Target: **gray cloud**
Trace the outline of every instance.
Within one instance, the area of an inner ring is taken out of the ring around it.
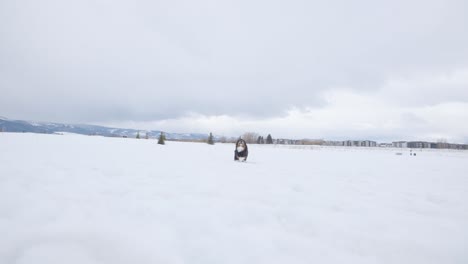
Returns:
[[[0,90],[0,114],[15,118],[73,122],[108,122],[149,121],[180,118],[193,112],[209,116],[227,115],[260,119],[285,116],[290,108],[324,107],[328,104],[321,95],[331,90],[345,88],[358,93],[378,93],[383,87],[394,86],[398,92],[385,88],[387,93],[378,95],[398,102],[403,88],[417,100],[405,98],[406,105],[435,105],[447,102],[468,100],[468,91],[465,87],[466,82],[447,82],[421,83],[419,79],[425,80],[434,75],[443,76],[460,72],[463,80],[468,66],[467,2],[439,0],[419,1],[286,1],[116,1],[105,0],[59,1],[19,1],[0,2]]]

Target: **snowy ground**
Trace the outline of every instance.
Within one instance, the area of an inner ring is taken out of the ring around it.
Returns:
[[[250,145],[249,163],[233,163],[234,146],[168,142],[165,146],[157,145],[156,141],[71,135],[49,135],[0,133],[0,264],[44,264],[197,263],[201,264],[220,263],[282,263],[393,263],[397,264],[468,263],[468,152],[446,151],[418,151],[414,158],[405,149],[402,156],[395,155],[398,150],[335,148],[293,149],[282,147]]]

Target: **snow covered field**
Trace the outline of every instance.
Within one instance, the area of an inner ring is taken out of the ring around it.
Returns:
[[[190,263],[205,264],[233,263],[297,264],[304,263],[412,263],[430,264],[468,263],[468,151],[417,151],[417,157],[409,156],[409,150],[336,148],[293,149],[268,145],[249,145],[249,163],[233,162],[234,145],[230,144],[209,145],[205,144],[168,142],[165,146],[157,145],[155,140],[92,137],[73,135],[52,135],[0,133],[0,264],[51,264]],[[395,152],[404,152],[399,157]]]

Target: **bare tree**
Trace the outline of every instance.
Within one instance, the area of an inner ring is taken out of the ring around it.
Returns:
[[[256,143],[259,136],[257,133],[253,132],[247,132],[242,135],[242,139],[244,139],[247,143],[252,144]]]
[[[439,138],[438,140],[437,138],[437,143],[447,143],[447,139],[445,138]]]

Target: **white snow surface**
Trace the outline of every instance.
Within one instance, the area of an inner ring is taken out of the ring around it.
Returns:
[[[41,264],[200,263],[253,263],[257,264],[314,263],[422,263],[468,263],[468,151],[416,151],[417,157],[409,156],[409,150],[358,148],[290,148],[271,145],[250,145],[248,163],[233,162],[235,144],[168,143],[160,146],[155,140],[111,138],[70,135],[53,135],[0,133],[0,264]]]

